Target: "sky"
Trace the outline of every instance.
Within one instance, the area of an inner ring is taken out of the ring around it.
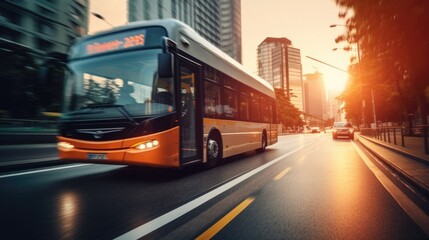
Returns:
[[[241,0],[242,28],[242,63],[248,70],[257,73],[257,47],[267,37],[285,37],[292,41],[292,46],[301,50],[301,60],[303,67],[303,74],[313,73],[317,71],[322,73],[328,89],[335,90],[342,90],[347,80],[347,74],[341,71],[310,59],[306,56],[320,60],[341,69],[347,70],[351,56],[355,53],[342,51],[332,51],[333,48],[342,48],[345,44],[336,44],[334,39],[345,31],[344,27],[329,28],[330,24],[344,24],[344,20],[338,18],[339,9],[333,0]],[[112,25],[119,26],[127,23],[127,0],[90,0],[90,11],[100,14]],[[91,15],[89,15],[89,34],[111,28],[109,24]]]

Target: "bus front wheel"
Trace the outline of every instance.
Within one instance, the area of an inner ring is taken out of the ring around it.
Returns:
[[[206,167],[208,168],[212,168],[214,167],[221,161],[222,157],[222,145],[219,137],[215,134],[211,135],[210,135],[207,141],[207,160]]]
[[[261,144],[261,148],[260,148],[256,150],[259,154],[260,153],[264,152],[268,144],[267,143],[267,135],[265,131],[262,133]]]

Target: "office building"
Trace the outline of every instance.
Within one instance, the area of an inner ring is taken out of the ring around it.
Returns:
[[[216,0],[212,1],[198,0],[183,1],[177,0],[160,0],[156,1],[150,0],[128,0],[128,18],[129,22],[142,20],[146,20],[170,18],[175,18],[187,24],[191,27],[203,37],[217,47],[239,62],[241,62],[241,0]]]
[[[16,43],[21,46],[26,47],[41,55],[52,53],[61,53],[66,54],[71,43],[77,38],[87,33],[88,25],[88,0],[63,0],[59,1],[47,0],[39,1],[0,1],[0,32],[2,33],[0,37],[1,43],[6,44]]]
[[[320,120],[327,120],[329,117],[328,112],[328,108],[326,94],[325,84],[323,79],[323,75],[319,72],[314,73],[310,74],[304,74],[305,81],[304,79],[305,85],[305,101],[306,105],[305,108],[307,114],[316,118]]]
[[[302,68],[300,50],[291,46],[292,42],[286,38],[277,38],[267,37],[258,47],[257,53],[258,69],[258,75],[270,83],[274,88],[283,89],[286,96],[290,97],[291,103],[302,112],[304,111],[303,84],[302,77]]]
[[[75,39],[87,33],[88,25],[88,0],[39,0],[35,1],[26,0],[0,1],[0,56],[2,60],[0,63],[2,88],[0,88],[0,118],[11,119],[9,125],[25,126],[25,123],[31,123],[32,127],[38,124],[32,120],[51,119],[60,114],[63,91],[63,83],[65,68],[64,64],[69,47]],[[20,123],[18,119],[30,119],[33,121],[24,121]],[[53,71],[46,71],[49,67]],[[56,121],[52,121],[52,127]],[[42,126],[47,127],[49,123]]]

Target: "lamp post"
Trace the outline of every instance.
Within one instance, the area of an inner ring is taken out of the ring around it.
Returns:
[[[91,12],[92,15],[99,19],[103,21],[107,24],[113,28],[114,28],[114,25],[113,25],[109,22],[101,15],[97,13],[93,12]]]
[[[360,86],[362,95],[362,103],[363,117],[363,121],[365,127],[365,101],[363,96],[363,92],[362,88],[363,88],[361,73],[361,59],[359,47],[359,42],[358,35],[356,32],[356,39],[357,37],[356,44],[356,49],[358,61],[358,77],[360,82]],[[377,122],[376,118],[375,105],[373,90],[372,86],[371,89],[371,95],[373,111],[373,116],[375,125],[377,128]],[[339,26],[347,27],[346,25],[336,24],[332,24],[331,23],[330,28],[333,28]],[[349,47],[344,47],[343,50],[348,51],[350,51],[354,49],[350,47]],[[334,48],[333,51],[337,50],[339,48]]]

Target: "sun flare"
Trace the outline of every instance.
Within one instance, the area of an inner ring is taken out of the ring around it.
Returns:
[[[323,70],[325,84],[328,91],[342,92],[345,88],[348,78],[348,74],[344,72],[338,71],[339,70],[324,69],[324,72]]]

